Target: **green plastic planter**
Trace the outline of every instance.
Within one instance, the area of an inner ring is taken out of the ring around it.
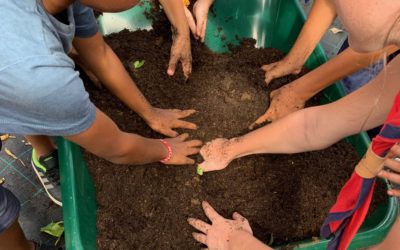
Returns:
[[[257,46],[277,48],[287,53],[294,43],[305,20],[305,16],[297,0],[215,0],[213,12],[209,14],[209,20],[207,30],[206,43],[209,48],[217,52],[223,52],[227,50],[226,43],[237,43],[237,38],[251,37],[257,39]],[[96,212],[95,189],[92,179],[89,173],[79,147],[63,139],[59,139],[59,149],[61,169],[61,179],[63,206],[65,226],[65,234],[66,246],[68,250],[89,250],[96,249]],[[396,199],[388,197],[388,202],[380,206],[376,212],[367,219],[351,244],[350,249],[357,249],[377,244],[383,239],[396,218],[398,211],[398,204]],[[151,21],[146,19],[144,11],[150,7],[147,2],[130,10],[116,14],[105,14],[99,18],[101,32],[107,34],[127,28],[134,30],[139,28],[146,29],[151,29]],[[370,141],[365,132],[348,138],[361,156],[366,150]],[[342,86],[338,83],[324,91],[324,102],[331,102],[343,96],[344,92]],[[307,62],[306,66],[312,69],[325,62],[327,57],[319,46],[313,53]],[[327,240],[311,241],[292,243],[298,249],[326,249]]]

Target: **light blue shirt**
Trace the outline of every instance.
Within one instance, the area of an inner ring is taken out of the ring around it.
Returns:
[[[41,0],[0,0],[0,15],[1,19],[0,30],[0,132],[27,135],[39,135],[65,136],[72,135],[82,132],[91,126],[95,119],[96,109],[89,99],[78,73],[74,69],[74,62],[66,55],[71,49],[74,36],[85,38],[95,35],[98,30],[93,10],[81,4],[77,1],[67,9],[69,24],[63,24],[44,10]]]

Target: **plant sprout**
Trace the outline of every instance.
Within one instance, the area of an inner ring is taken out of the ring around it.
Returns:
[[[201,166],[197,166],[196,171],[198,175],[203,175],[203,168],[202,170]]]
[[[135,60],[137,61],[133,62],[133,66],[135,69],[139,69],[140,68],[144,65],[145,61],[146,60]]]

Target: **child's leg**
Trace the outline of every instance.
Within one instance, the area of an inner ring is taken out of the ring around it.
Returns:
[[[31,160],[32,166],[43,187],[50,198],[53,202],[62,207],[61,194],[60,182],[59,167],[58,156],[55,145],[51,139],[47,136],[39,135],[33,136],[25,136],[33,146],[32,156]]]
[[[27,240],[18,222],[18,220],[16,220],[13,225],[8,228],[8,229],[1,233],[0,234],[0,250],[11,250],[9,249],[18,250],[34,250],[35,248],[34,243],[30,241]]]
[[[25,136],[27,140],[31,143],[33,148],[35,149],[38,156],[38,157],[50,154],[50,153],[56,149],[55,145],[54,144],[51,139],[47,136],[40,135],[37,135],[33,136]]]
[[[24,234],[18,223],[18,217],[20,209],[20,204],[18,200],[12,192],[0,185],[0,250],[11,250],[9,249],[18,250],[22,250],[33,249],[33,244],[26,239]]]

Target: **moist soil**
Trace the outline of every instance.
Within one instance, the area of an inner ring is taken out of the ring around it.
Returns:
[[[193,240],[191,234],[194,230],[185,222],[188,217],[206,219],[201,208],[201,202],[207,200],[224,216],[230,218],[235,210],[248,218],[256,237],[268,244],[279,245],[319,236],[319,229],[342,186],[349,177],[359,157],[355,151],[348,143],[342,141],[325,150],[291,155],[259,155],[246,157],[233,161],[225,170],[197,176],[195,166],[167,166],[157,163],[141,166],[115,165],[86,152],[85,156],[96,185],[98,206],[97,217],[98,238],[97,243],[99,249],[198,249],[202,246]],[[255,48],[252,40],[246,40],[229,54],[214,54],[198,41],[192,41],[193,72],[189,80],[185,82],[180,67],[173,78],[166,74],[171,44],[169,26],[165,24],[153,31],[120,32],[104,38],[120,58],[142,92],[154,106],[162,108],[197,109],[197,113],[188,119],[200,127],[195,131],[177,130],[190,133],[191,138],[201,139],[205,142],[217,137],[233,137],[247,132],[248,125],[264,112],[269,104],[269,92],[294,80],[297,76],[288,76],[275,80],[266,88],[263,83],[264,73],[259,69],[262,65],[277,61],[283,57],[282,53],[273,48],[261,49]],[[164,137],[152,131],[141,118],[106,90],[87,84],[91,100],[114,120],[122,130],[154,138]],[[144,66],[139,69],[134,69],[132,61],[145,60]],[[374,204],[384,201],[384,191],[379,197],[374,199]],[[196,161],[201,162],[201,156],[195,156]],[[259,139],[268,141],[268,137]]]

